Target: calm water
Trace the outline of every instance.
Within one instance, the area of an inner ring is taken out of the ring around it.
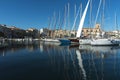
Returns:
[[[0,80],[120,80],[120,47],[116,46],[112,47],[98,46],[97,47],[81,45],[66,45],[54,44],[46,43],[34,42],[34,44],[26,44],[28,43],[20,44],[22,43],[15,45],[16,44],[11,44],[11,47],[5,48],[0,49]]]

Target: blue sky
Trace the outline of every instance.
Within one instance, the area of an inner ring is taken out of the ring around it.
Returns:
[[[27,29],[31,27],[33,28],[37,28],[38,29],[47,27],[49,22],[51,21],[51,25],[53,24],[52,22],[53,18],[53,14],[56,13],[56,17],[58,20],[58,15],[59,11],[61,15],[61,23],[64,16],[64,11],[65,5],[70,4],[70,12],[69,23],[70,27],[68,28],[72,28],[72,27],[74,20],[74,6],[76,3],[77,11],[80,4],[81,2],[83,6],[83,10],[85,8],[87,1],[88,0],[0,0],[0,24],[5,24],[9,26],[15,26],[23,29]],[[104,20],[104,24],[103,28],[106,30],[111,30],[115,29],[114,25],[115,25],[115,13],[116,11],[118,22],[118,26],[120,25],[119,22],[120,18],[119,13],[120,15],[120,7],[119,5],[120,1],[118,0],[105,0],[105,11],[104,16],[105,16]],[[93,7],[92,14],[92,22],[93,24],[95,19],[97,8],[98,8],[99,0],[93,0],[92,7]],[[83,26],[88,26],[89,24],[89,10],[91,9],[88,9],[87,16],[85,21],[85,25]],[[100,23],[101,21],[100,14],[99,15],[97,22]],[[77,20],[77,27],[79,23],[79,17]],[[101,7],[100,13],[101,13],[102,12],[102,8]],[[50,18],[50,21],[47,19]],[[120,29],[119,26],[118,28]],[[53,28],[52,26],[51,28]]]

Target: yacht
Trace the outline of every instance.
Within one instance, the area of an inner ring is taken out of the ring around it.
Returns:
[[[88,0],[86,7],[81,18],[79,26],[76,37],[79,38],[80,38],[83,26],[85,19],[88,8],[90,1],[91,0]],[[79,44],[90,44],[91,39],[79,39]]]
[[[51,42],[56,43],[62,43],[63,44],[70,43],[70,40],[61,38],[52,39],[46,38],[45,39],[41,39],[41,41],[45,42],[49,42],[53,43]]]
[[[115,45],[119,45],[120,43],[120,41],[115,39],[102,38],[100,39],[101,38],[97,39],[92,39],[91,41],[91,45],[96,46],[106,46]]]

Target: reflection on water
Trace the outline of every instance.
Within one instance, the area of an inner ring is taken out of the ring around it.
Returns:
[[[5,79],[14,80],[12,79],[19,80],[17,79],[26,80],[36,80],[34,79],[43,80],[118,80],[120,79],[119,75],[120,77],[120,47],[118,46],[99,46],[79,45],[66,45],[55,43],[54,44],[50,43],[44,43],[39,41],[35,41],[33,42],[20,42],[22,43],[16,42],[10,42],[11,46],[4,48],[0,49],[0,80],[7,80]]]
[[[80,45],[79,48],[79,52],[81,52],[82,58],[84,61],[83,60],[84,65],[84,69],[86,70],[87,75],[87,79],[90,80],[117,80],[117,79],[119,80],[120,79],[119,75],[120,76],[119,70],[120,72],[119,66],[120,60],[119,62],[120,56],[119,57],[120,52],[119,54],[120,50],[120,47],[118,46],[92,46]]]

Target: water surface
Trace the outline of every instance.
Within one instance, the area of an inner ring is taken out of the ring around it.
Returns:
[[[9,47],[0,49],[0,80],[120,80],[120,47],[118,46],[97,46],[77,45],[66,45],[47,43],[42,43],[38,41],[39,42],[34,42],[30,44],[26,43],[14,44],[16,43],[10,45]]]

